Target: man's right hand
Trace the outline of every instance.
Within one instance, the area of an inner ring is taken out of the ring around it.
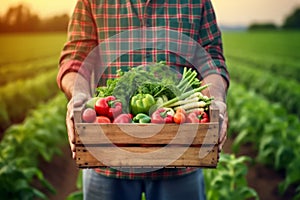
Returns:
[[[61,84],[61,88],[64,93],[69,100],[67,107],[66,122],[68,137],[72,153],[73,160],[74,159],[76,158],[75,151],[75,136],[74,115],[74,107],[81,107],[90,96],[89,92],[90,90],[88,81],[83,78],[79,73],[74,72],[70,72],[66,74],[62,77]],[[77,80],[77,86],[81,86],[76,88],[76,91],[74,91],[74,87]]]
[[[83,93],[77,93],[71,98],[67,105],[66,123],[68,135],[69,142],[72,153],[72,158],[75,159],[76,159],[75,146],[75,135],[74,116],[74,108],[79,107],[80,107],[88,100],[89,96]]]

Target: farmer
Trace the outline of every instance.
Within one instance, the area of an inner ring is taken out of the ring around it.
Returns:
[[[210,0],[181,1],[143,0],[134,0],[130,1],[122,0],[117,1],[113,0],[106,1],[102,0],[78,0],[71,19],[68,30],[68,40],[61,54],[59,71],[57,77],[58,86],[65,94],[69,101],[67,109],[66,122],[71,150],[75,160],[75,140],[73,114],[73,106],[79,106],[86,101],[89,95],[76,95],[73,90],[76,81],[81,81],[81,91],[90,91],[87,75],[79,72],[80,67],[89,53],[103,41],[124,31],[148,27],[162,27],[182,33],[198,42],[205,50],[215,63],[215,67],[199,69],[204,84],[211,83],[209,93],[215,100],[215,104],[220,111],[220,126],[219,151],[221,151],[226,139],[227,127],[226,95],[229,82],[229,77],[223,54],[221,34],[216,22],[215,14]],[[206,199],[203,176],[201,168],[164,168],[149,172],[142,173],[126,172],[111,168],[83,169],[83,184],[84,200],[139,200],[143,191],[147,200],[199,200]],[[176,54],[165,51],[150,50],[150,54],[140,50],[136,50],[134,55],[130,54],[112,63],[106,73],[106,77],[115,77],[111,69],[119,69],[123,66],[136,66],[150,62],[165,60],[169,66],[188,66],[188,63],[181,59]],[[129,42],[131,38],[126,38]]]

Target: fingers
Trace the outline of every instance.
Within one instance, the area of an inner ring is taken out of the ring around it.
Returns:
[[[88,97],[89,98],[87,94],[83,93],[76,93],[76,95],[72,98],[73,100],[73,106],[76,107],[80,107],[87,99],[88,101]]]
[[[69,144],[72,152],[72,156],[74,160],[76,156],[75,155],[75,137],[74,124],[72,110],[73,110],[72,107],[74,106],[70,106],[68,103],[68,108],[66,117],[66,121],[68,136]]]
[[[214,104],[219,110],[219,124],[220,122],[219,129],[219,143],[218,148],[220,153],[224,145],[227,138],[227,129],[228,121],[227,108],[226,103],[225,103],[221,101],[215,101]]]
[[[83,93],[78,93],[73,97],[72,97],[67,106],[66,123],[67,128],[68,136],[69,143],[72,154],[72,158],[75,159],[76,157],[76,155],[75,150],[76,152],[75,143],[75,135],[74,116],[74,107],[78,107],[82,106],[87,99],[88,99],[88,95],[87,95]]]
[[[72,119],[68,116],[66,118],[66,123],[67,125],[68,137],[71,148],[74,144],[75,146],[75,137],[74,124]],[[73,148],[70,149],[73,151]]]
[[[226,111],[223,116],[221,113],[220,116],[220,129],[219,146],[219,151],[221,151],[226,141],[227,137],[228,120],[228,116]]]

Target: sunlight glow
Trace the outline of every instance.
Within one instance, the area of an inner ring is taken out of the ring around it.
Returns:
[[[290,0],[286,1],[278,0],[247,0],[212,0],[216,13],[219,24],[228,25],[248,25],[254,22],[272,22],[278,24],[282,24],[285,17],[293,11],[297,6],[300,7],[300,0]],[[59,14],[66,13],[70,15],[72,12],[77,0],[11,0],[1,0],[0,15],[3,15],[10,6],[20,4],[18,3],[23,3],[31,7],[32,12],[39,14],[42,18]]]

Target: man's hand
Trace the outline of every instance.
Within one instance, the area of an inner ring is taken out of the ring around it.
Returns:
[[[227,134],[228,120],[227,108],[226,103],[225,103],[222,101],[214,101],[214,106],[218,109],[219,109],[219,142],[219,151],[220,153],[222,149],[225,142],[227,138]]]
[[[228,120],[226,100],[227,86],[228,88],[227,82],[220,75],[214,74],[210,74],[212,75],[209,75],[203,79],[203,84],[211,84],[208,89],[203,90],[203,94],[207,96],[213,96],[215,100],[213,101],[216,108],[219,109],[219,119],[220,123],[219,140],[219,151],[220,153],[222,149],[227,137],[227,132]]]
[[[213,74],[209,75],[203,79],[203,84],[211,84],[208,89],[206,89],[202,91],[204,95],[214,97],[213,105],[212,106],[216,107],[219,111],[219,123],[220,121],[219,128],[219,151],[220,153],[222,149],[225,142],[227,138],[227,132],[228,120],[226,100],[226,95],[228,86],[226,81],[220,75],[216,74]]]
[[[66,122],[68,137],[72,153],[72,156],[74,160],[76,158],[75,151],[75,142],[74,111],[74,107],[78,107],[82,106],[85,101],[91,96],[89,92],[90,90],[88,81],[84,79],[81,75],[75,72],[70,72],[66,74],[62,77],[61,83],[61,87],[66,96],[69,100],[67,107]],[[76,92],[74,91],[75,81],[77,81],[77,85]]]
[[[74,107],[81,107],[85,102],[88,98],[88,95],[87,95],[83,93],[77,93],[79,94],[75,94],[70,100],[67,105],[66,123],[67,129],[69,142],[72,153],[72,158],[75,159],[76,159],[75,148],[75,136],[74,117]]]

